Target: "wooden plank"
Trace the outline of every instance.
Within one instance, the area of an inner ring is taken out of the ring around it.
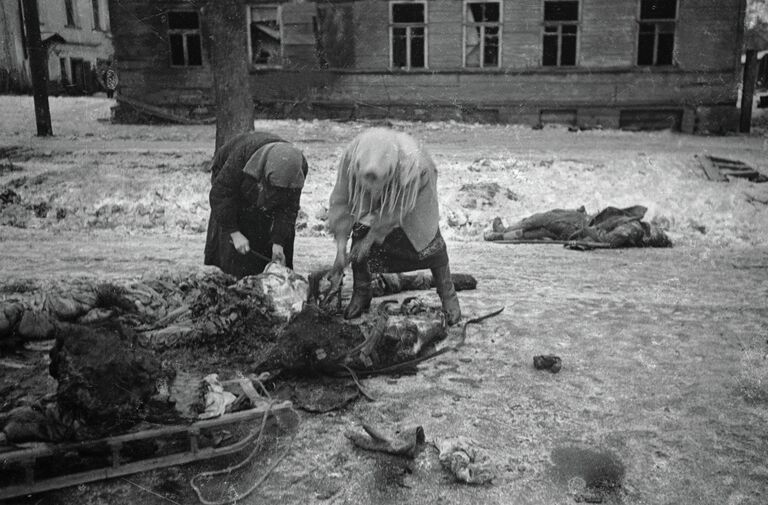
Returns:
[[[720,182],[724,182],[728,180],[722,175],[718,169],[714,164],[707,156],[703,156],[695,155],[695,157],[698,161],[708,179],[713,181]]]

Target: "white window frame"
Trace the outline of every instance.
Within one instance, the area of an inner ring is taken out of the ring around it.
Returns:
[[[249,4],[245,6],[246,12],[246,17],[248,40],[247,38],[248,58],[249,66],[253,68],[262,69],[278,69],[283,68],[284,54],[284,25],[282,19],[282,4]],[[252,21],[253,23],[252,10],[253,7],[264,8],[271,8],[275,9],[280,35],[280,64],[259,64],[253,63],[252,30]]]
[[[677,32],[679,17],[680,1],[676,0],[675,11],[675,18],[652,18],[644,19],[641,17],[643,0],[638,0],[637,5],[635,48],[634,66],[642,68],[665,67],[669,68],[676,65],[676,54],[678,46]],[[656,63],[658,59],[658,47],[659,31],[658,29],[660,24],[671,24],[674,26],[673,31],[673,51],[671,64],[660,65]],[[640,24],[651,24],[655,26],[654,39],[653,63],[649,64],[641,65],[638,62],[640,51]]]
[[[428,4],[427,0],[390,0],[388,5],[389,27],[389,70],[425,70],[429,68],[429,19]],[[394,23],[393,18],[393,6],[403,4],[422,4],[424,7],[424,20],[423,24],[409,23]],[[411,68],[411,27],[421,27],[424,31],[424,66]],[[407,67],[394,67],[394,54],[393,47],[394,39],[393,32],[394,28],[406,28],[406,55]]]
[[[581,30],[582,12],[584,0],[573,0],[578,2],[578,11],[577,20],[573,21],[551,21],[543,20],[542,25],[542,29],[540,39],[542,46],[540,61],[540,66],[547,69],[558,68],[565,68],[565,69],[578,67],[580,65],[581,47]],[[576,25],[576,53],[573,65],[562,65],[562,42],[563,36],[562,29],[563,25]],[[558,30],[558,60],[556,65],[544,65],[543,43],[546,33],[546,27],[557,26]],[[557,0],[542,0],[542,19],[544,16],[545,6],[548,1],[559,1]]]
[[[198,29],[171,29],[170,24],[168,19],[166,19],[166,26],[168,38],[169,60],[171,68],[199,68],[205,66],[202,30],[202,21],[200,11],[192,9],[170,9],[166,11],[166,16],[170,13],[189,13],[193,12],[197,15],[198,21]],[[197,34],[200,40],[201,65],[189,65],[188,42],[188,34]],[[182,35],[184,64],[182,65],[177,65],[173,63],[171,40],[171,34],[177,34]]]
[[[497,69],[502,67],[504,10],[504,4],[503,0],[464,0],[463,5],[463,29],[462,64],[463,68],[480,69],[488,68]],[[499,22],[476,22],[470,23],[467,19],[467,12],[469,4],[476,3],[495,3],[499,4]],[[481,26],[480,43],[480,63],[479,67],[467,67],[467,29],[476,27]],[[485,38],[485,28],[489,26],[494,27],[498,27],[498,64],[495,66],[486,66],[484,62]]]

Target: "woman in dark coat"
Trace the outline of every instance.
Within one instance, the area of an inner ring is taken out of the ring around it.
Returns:
[[[308,168],[307,162],[300,150],[279,137],[265,132],[251,132],[235,136],[216,152],[212,165],[212,187],[210,193],[211,216],[209,220],[204,264],[217,266],[225,272],[238,278],[261,273],[271,259],[293,269],[295,225],[300,205],[300,198]]]

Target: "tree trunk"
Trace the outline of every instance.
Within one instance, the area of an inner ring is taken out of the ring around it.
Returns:
[[[216,151],[220,148],[225,142],[237,134],[253,130],[253,121],[254,105],[249,86],[249,67],[247,45],[246,7],[241,0],[209,0],[206,5],[204,18],[208,26],[208,34],[210,38],[211,66],[213,75],[217,125],[216,130]]]
[[[23,0],[23,7],[31,74],[33,89],[36,123],[38,136],[53,136],[49,105],[47,84],[48,80],[48,59],[47,50],[43,44],[41,38],[39,22],[39,15],[37,5],[37,0]]]

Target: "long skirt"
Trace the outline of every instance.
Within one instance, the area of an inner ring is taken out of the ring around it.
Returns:
[[[434,238],[423,250],[417,251],[401,228],[395,228],[384,240],[381,244],[373,244],[368,257],[368,265],[372,273],[397,273],[425,269],[437,268],[447,265],[449,261],[446,246],[439,229]],[[370,228],[359,223],[354,225],[352,235],[352,247],[366,236]]]

